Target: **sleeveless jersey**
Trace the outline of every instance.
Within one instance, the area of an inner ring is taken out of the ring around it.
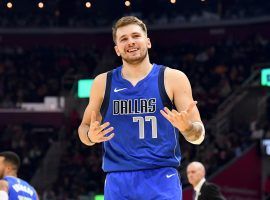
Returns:
[[[122,66],[108,72],[107,77],[106,89],[104,99],[101,108],[101,113],[103,118],[103,122],[109,122],[114,129],[115,136],[110,140],[103,143],[103,165],[102,167],[105,172],[138,170],[149,169],[153,169],[163,167],[179,167],[181,158],[179,142],[178,141],[179,134],[177,129],[173,127],[169,121],[161,115],[160,110],[167,106],[170,110],[173,106],[165,90],[164,81],[164,73],[165,67],[159,65],[153,64],[152,69],[148,75],[134,86],[127,80],[123,78],[121,74]]]
[[[34,188],[25,181],[19,178],[10,176],[6,176],[6,177],[2,178],[7,181],[9,186],[9,190],[8,193],[9,199],[14,200],[37,200],[37,194]]]

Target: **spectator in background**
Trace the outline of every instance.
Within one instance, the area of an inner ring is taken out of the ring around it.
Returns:
[[[195,193],[194,192],[193,199],[196,200],[225,200],[225,199],[220,192],[219,187],[214,184],[207,181],[206,182],[205,175],[205,169],[202,163],[198,162],[192,162],[188,165],[187,170],[187,175],[189,183],[191,184],[193,188]]]
[[[250,127],[251,135],[251,139],[255,140],[259,140],[263,138],[264,134],[264,130],[261,123],[260,123],[256,120],[255,120],[251,122]]]

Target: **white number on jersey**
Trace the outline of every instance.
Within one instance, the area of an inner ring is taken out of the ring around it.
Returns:
[[[145,131],[144,123],[147,122],[151,122],[152,128],[152,138],[157,138],[157,120],[155,116],[147,116],[143,117],[137,116],[139,117],[133,117],[133,122],[138,122],[139,124],[139,139],[143,139],[145,138],[145,134],[144,131],[145,133],[144,129]]]

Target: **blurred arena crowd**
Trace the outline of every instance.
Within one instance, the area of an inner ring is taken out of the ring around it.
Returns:
[[[65,0],[47,1],[44,2],[44,6],[41,10],[37,6],[37,2],[24,0],[13,2],[14,6],[10,9],[7,8],[2,10],[0,14],[0,26],[9,28],[24,27],[87,27],[96,28],[111,25],[112,21],[128,13],[135,15],[143,19],[149,24],[160,24],[195,23],[199,23],[207,21],[233,20],[267,16],[269,13],[270,3],[266,0],[246,0],[244,5],[240,0],[214,1],[203,1],[192,0],[184,2],[168,1],[161,0],[144,2],[141,0],[130,2],[130,6],[125,6],[125,1],[111,1],[107,0],[90,2],[91,5],[88,9],[85,5],[86,1],[77,0],[69,2]],[[2,6],[4,7],[6,2],[3,1]],[[154,4],[155,9],[152,8]],[[109,11],[114,10],[114,12]]]

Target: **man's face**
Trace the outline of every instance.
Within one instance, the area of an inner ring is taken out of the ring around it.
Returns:
[[[201,170],[198,166],[191,164],[187,167],[187,175],[189,183],[194,187],[197,185],[204,176],[202,169]]]
[[[124,26],[117,29],[116,34],[116,43],[115,50],[118,56],[121,56],[123,60],[127,63],[132,64],[136,64],[140,63],[145,59],[148,54],[148,49],[151,48],[151,43],[149,38],[147,38],[146,34],[141,28],[141,27],[135,24],[129,24],[131,25]]]
[[[5,169],[5,165],[6,165],[4,161],[5,159],[5,158],[0,156],[0,178],[1,180],[4,176]]]

